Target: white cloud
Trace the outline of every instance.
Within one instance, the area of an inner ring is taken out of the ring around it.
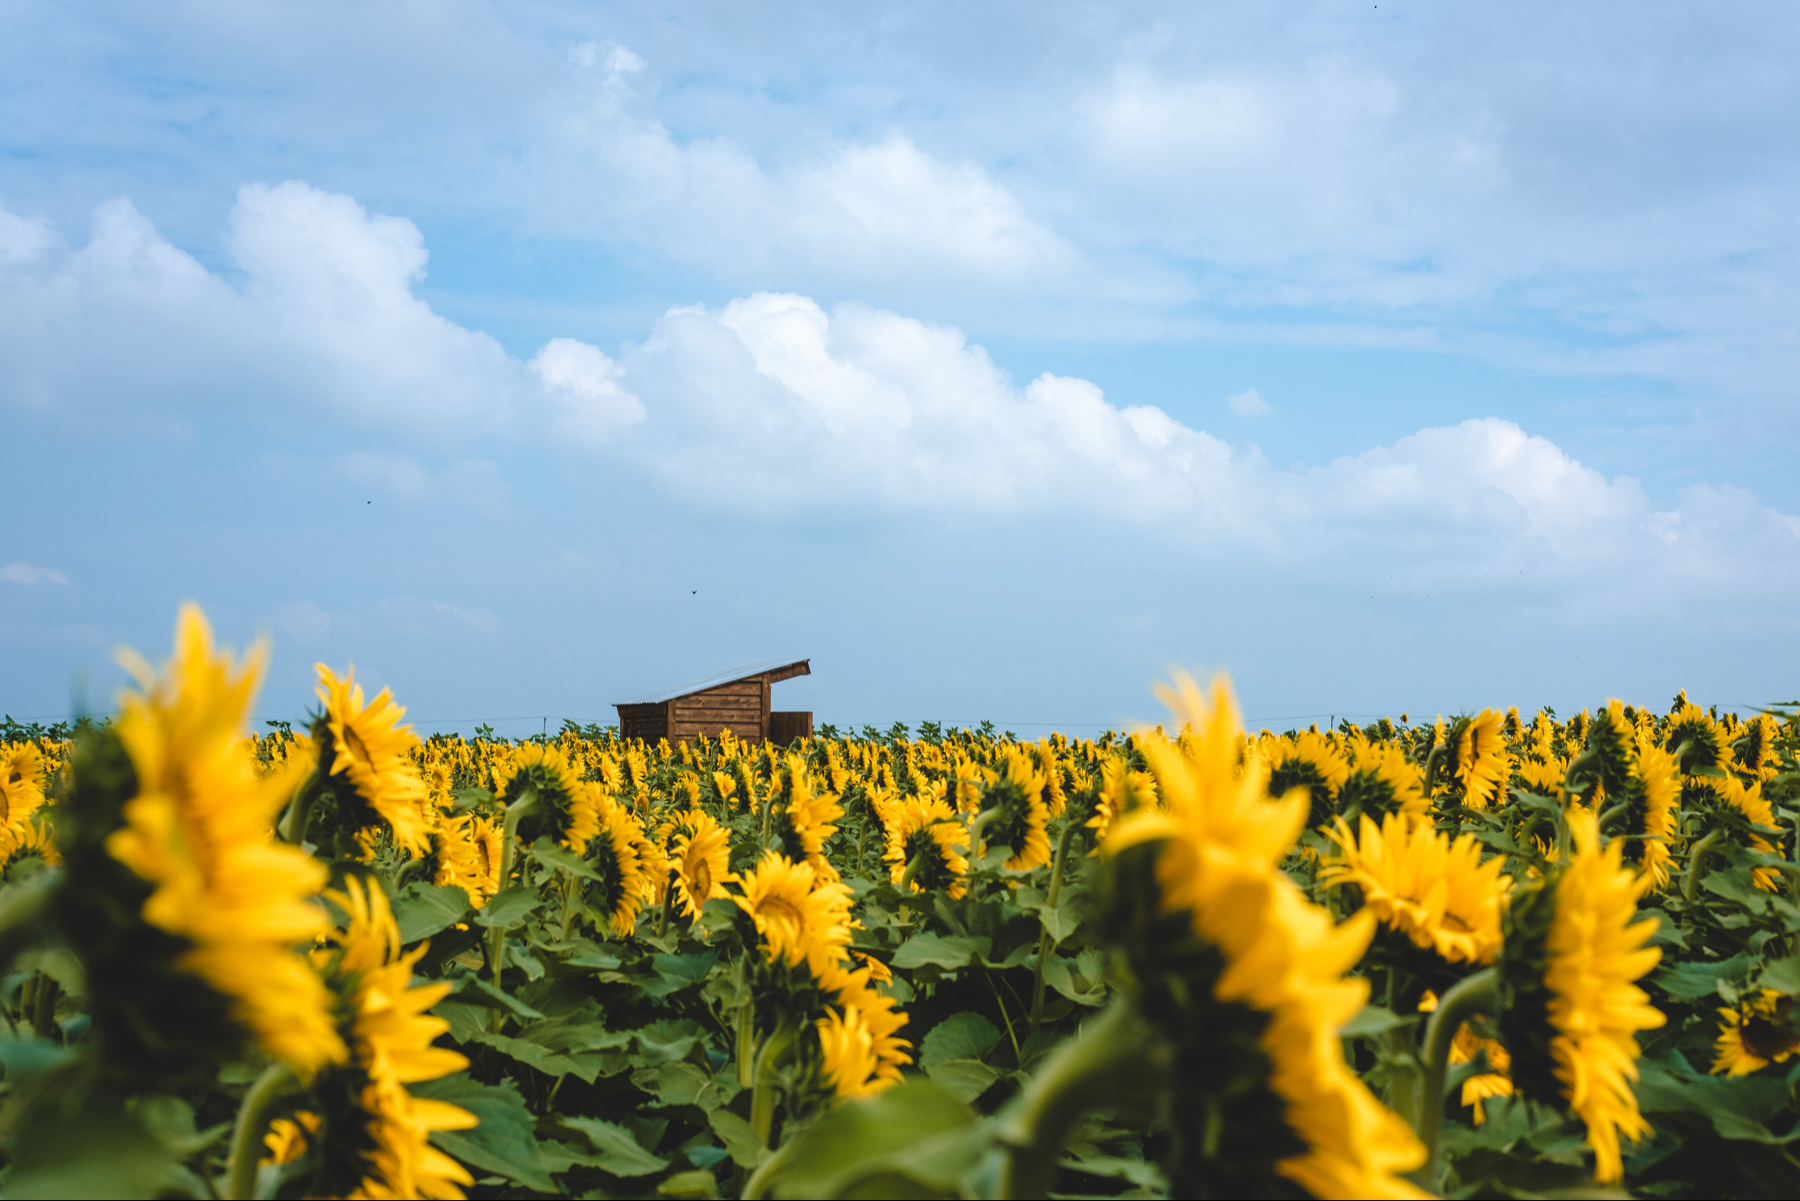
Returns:
[[[669,255],[733,275],[766,277],[771,271],[841,279],[932,280],[985,290],[1014,287],[1065,273],[1077,260],[1073,250],[978,163],[934,157],[901,131],[861,140],[821,140],[786,162],[766,166],[741,144],[722,136],[679,141],[652,112],[644,60],[620,45],[588,42],[570,56],[579,73],[576,96],[536,152],[533,170],[542,184],[531,201],[537,221],[560,231],[611,237],[621,234]]]
[[[827,311],[803,296],[758,293],[720,309],[672,309],[646,343],[623,353],[616,378],[644,403],[646,418],[611,452],[662,477],[672,493],[780,513],[849,508],[956,515],[1059,515],[1124,520],[1191,548],[1228,549],[1252,562],[1314,563],[1320,576],[1392,581],[1395,588],[1432,580],[1473,585],[1523,576],[1592,598],[1609,589],[1629,607],[1653,603],[1658,587],[1692,591],[1730,575],[1750,590],[1800,584],[1800,519],[1767,510],[1744,492],[1689,491],[1675,509],[1658,513],[1635,479],[1607,477],[1509,421],[1486,418],[1428,430],[1318,468],[1285,471],[1149,406],[1118,408],[1088,381],[1046,374],[1019,388],[959,331],[850,303]]]
[[[326,611],[316,602],[308,600],[289,603],[276,611],[271,620],[276,629],[286,635],[304,643],[321,643],[330,639],[333,623],[332,615]]]
[[[42,583],[47,583],[66,586],[70,584],[68,576],[59,569],[39,567],[20,561],[12,561],[0,567],[0,581],[24,585],[36,585]]]
[[[1243,416],[1255,416],[1270,411],[1271,407],[1257,389],[1250,388],[1227,397],[1227,402],[1233,411]]]
[[[559,432],[586,443],[601,444],[620,428],[641,422],[646,414],[640,400],[617,385],[618,365],[596,347],[568,338],[555,338],[545,345],[529,364],[548,395],[562,407],[555,421]]]
[[[395,633],[406,638],[460,644],[498,639],[502,633],[501,623],[492,611],[484,606],[468,607],[416,597],[386,598],[377,606],[384,623]]]

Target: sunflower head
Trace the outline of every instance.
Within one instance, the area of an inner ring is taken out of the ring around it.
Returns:
[[[1766,988],[1730,1007],[1718,1009],[1721,1024],[1715,1045],[1715,1060],[1711,1070],[1713,1074],[1742,1075],[1752,1073],[1773,1063],[1784,1062],[1800,1051],[1800,1029],[1796,1029],[1794,999],[1780,992]]]
[[[1601,844],[1596,815],[1577,807],[1567,815],[1575,850],[1565,865],[1513,897],[1504,927],[1505,941],[1499,961],[1502,1041],[1511,1057],[1512,1079],[1524,1094],[1582,1117],[1596,1160],[1596,1178],[1604,1184],[1621,1178],[1620,1135],[1636,1141],[1650,1130],[1639,1111],[1632,1085],[1636,1078],[1637,1032],[1661,1026],[1665,1019],[1635,982],[1657,965],[1661,951],[1644,946],[1657,928],[1655,919],[1637,921],[1637,902],[1649,885],[1648,878],[1621,865],[1621,842]]]
[[[654,894],[652,875],[660,869],[660,857],[652,854],[658,849],[647,839],[637,818],[619,802],[600,794],[597,799],[596,810],[599,831],[587,844],[587,860],[601,879],[584,883],[584,895],[606,919],[610,932],[617,937],[628,937],[634,930],[640,909]]]
[[[1284,797],[1293,789],[1303,787],[1308,790],[1309,806],[1307,825],[1311,828],[1327,827],[1333,815],[1339,811],[1339,793],[1350,773],[1350,766],[1329,739],[1311,730],[1265,740],[1260,753],[1268,768],[1267,791],[1271,799]]]
[[[811,965],[815,977],[845,957],[852,934],[849,887],[833,880],[820,880],[809,863],[793,861],[776,852],[767,850],[754,869],[740,874],[741,895],[731,897],[753,926],[767,961],[785,963],[790,966]]]
[[[1050,846],[1046,830],[1048,814],[1043,798],[1045,779],[1028,756],[1014,749],[1006,751],[1006,771],[983,789],[982,808],[984,841],[1009,850],[1004,866],[1009,870],[1026,871],[1047,863],[1050,857]]]
[[[594,791],[584,787],[562,750],[554,745],[527,743],[515,749],[509,762],[497,776],[495,794],[501,805],[510,805],[530,795],[536,802],[518,823],[518,837],[526,844],[541,836],[582,853],[588,840],[599,829]]]
[[[671,858],[678,911],[685,917],[697,919],[706,900],[730,896],[724,885],[736,879],[729,870],[729,836],[724,827],[702,810],[696,808],[685,813],[677,820]]]
[[[1392,813],[1378,826],[1366,816],[1360,818],[1360,836],[1355,837],[1340,817],[1337,827],[1338,854],[1321,875],[1321,883],[1357,885],[1363,900],[1383,924],[1405,935],[1415,946],[1431,950],[1448,963],[1490,964],[1501,946],[1501,907],[1508,881],[1500,875],[1505,860],[1497,856],[1481,862],[1481,845],[1471,833],[1452,839],[1429,825]]]
[[[1745,722],[1742,730],[1732,742],[1731,747],[1739,770],[1757,778],[1766,779],[1773,777],[1780,769],[1781,760],[1777,742],[1780,727],[1770,714],[1760,714]]]
[[[1410,761],[1401,747],[1392,743],[1368,743],[1358,748],[1337,793],[1336,809],[1348,819],[1353,820],[1359,815],[1366,815],[1380,822],[1389,814],[1403,814],[1415,818],[1424,818],[1428,812],[1428,803],[1424,792],[1422,775],[1417,765]]]
[[[406,855],[422,855],[429,851],[426,789],[412,755],[419,742],[410,727],[397,724],[405,712],[385,689],[372,701],[366,701],[361,686],[355,683],[353,666],[341,678],[319,662],[317,695],[323,707],[313,723],[312,735],[320,754],[317,786],[330,794],[350,836],[384,828],[390,831],[395,846]]]
[[[912,893],[944,891],[953,901],[964,896],[968,862],[963,852],[968,848],[968,831],[943,799],[912,796],[896,802],[886,829],[886,851],[884,857],[890,866],[890,879],[898,886],[907,880]]]
[[[44,803],[43,779],[44,771],[43,757],[34,742],[0,743],[0,827],[22,827]]]
[[[1501,802],[1509,773],[1509,764],[1500,714],[1494,709],[1484,709],[1475,716],[1458,718],[1447,730],[1444,743],[1446,754],[1445,769],[1466,806],[1476,810],[1486,809]]]
[[[1682,702],[1670,716],[1664,729],[1663,743],[1675,757],[1683,772],[1690,773],[1703,768],[1718,768],[1726,766],[1730,750],[1724,732],[1710,713],[1685,701],[1685,693],[1679,698]]]

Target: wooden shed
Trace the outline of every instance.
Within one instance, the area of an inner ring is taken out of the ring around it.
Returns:
[[[743,742],[761,742],[766,738],[782,745],[812,734],[811,711],[771,711],[771,686],[781,681],[810,674],[809,660],[757,664],[723,673],[671,689],[616,703],[621,736],[654,742],[665,737],[673,744],[704,734],[714,738],[728,728]]]

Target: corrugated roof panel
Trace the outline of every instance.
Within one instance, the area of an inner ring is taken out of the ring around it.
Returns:
[[[767,661],[726,671],[670,689],[662,690],[614,703],[616,705],[655,704],[693,694],[719,685],[759,675],[766,672],[809,662],[804,659]]]

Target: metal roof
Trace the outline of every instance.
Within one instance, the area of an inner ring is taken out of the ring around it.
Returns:
[[[809,659],[795,660],[775,660],[762,662],[725,671],[673,688],[658,691],[614,703],[618,705],[651,704],[663,702],[696,693],[719,685],[760,675],[773,670],[809,664]]]

